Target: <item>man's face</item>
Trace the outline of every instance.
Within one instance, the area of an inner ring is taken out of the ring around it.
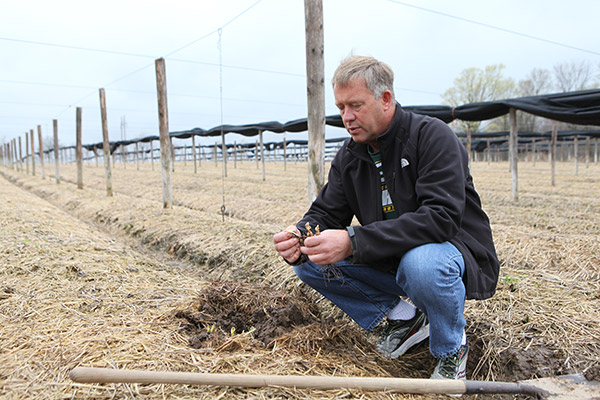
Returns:
[[[336,105],[340,111],[344,126],[355,142],[370,144],[373,149],[378,150],[376,138],[386,131],[391,121],[389,117],[389,111],[392,101],[390,92],[386,91],[379,99],[375,99],[374,95],[367,87],[363,79],[357,79],[344,86],[334,87],[334,93]]]

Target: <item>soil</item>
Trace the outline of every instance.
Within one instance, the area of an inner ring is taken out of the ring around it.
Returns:
[[[275,291],[267,287],[247,284],[239,282],[215,282],[200,293],[197,304],[191,305],[189,309],[177,311],[174,317],[185,321],[182,328],[184,333],[189,336],[189,345],[194,348],[202,348],[209,342],[218,346],[237,334],[251,334],[253,338],[260,342],[267,347],[272,347],[276,338],[290,332],[299,327],[305,326],[319,321],[319,310],[296,292],[291,294]]]

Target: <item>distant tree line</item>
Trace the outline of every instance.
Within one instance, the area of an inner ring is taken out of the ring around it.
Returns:
[[[559,93],[598,88],[600,87],[600,64],[598,70],[588,61],[578,62],[573,61],[556,64],[551,71],[543,68],[533,68],[524,79],[517,82],[512,78],[503,76],[505,65],[501,64],[491,65],[484,68],[466,68],[454,81],[454,86],[447,90],[442,96],[444,105],[455,106],[470,103],[490,101],[518,97],[533,96],[552,93]],[[470,133],[483,132],[504,131],[509,130],[508,115],[487,121],[456,121],[457,130]],[[517,115],[518,131],[539,132],[550,130],[551,122],[543,118],[520,111]],[[560,123],[559,128],[570,130],[592,128],[572,124]]]

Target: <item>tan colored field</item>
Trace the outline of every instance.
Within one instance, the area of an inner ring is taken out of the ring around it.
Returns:
[[[203,163],[194,175],[192,163],[178,164],[173,175],[174,209],[163,210],[159,167],[117,164],[113,170],[114,197],[107,199],[103,168],[91,164],[84,167],[84,190],[77,190],[74,165],[60,167],[64,181],[58,186],[52,177],[29,176],[0,166],[0,344],[0,396],[7,399],[86,398],[374,398],[438,398],[353,390],[318,391],[279,388],[247,389],[174,385],[75,384],[68,379],[68,371],[79,366],[198,372],[267,373],[306,375],[428,377],[434,365],[425,343],[400,360],[388,361],[374,354],[374,335],[366,335],[334,309],[297,282],[291,269],[274,254],[271,235],[299,219],[307,207],[307,164],[298,163],[266,163],[266,181],[255,163],[228,163],[228,178],[222,179],[221,164]],[[468,334],[471,346],[468,374],[471,379],[514,380],[582,372],[588,379],[600,380],[600,187],[600,165],[580,165],[577,177],[572,164],[559,164],[556,187],[551,187],[548,163],[519,164],[519,202],[511,202],[511,176],[506,163],[490,164],[473,163],[474,181],[491,220],[502,269],[497,295],[488,301],[467,303]],[[219,212],[224,201],[227,210],[224,220]],[[46,165],[47,176],[55,167]]]

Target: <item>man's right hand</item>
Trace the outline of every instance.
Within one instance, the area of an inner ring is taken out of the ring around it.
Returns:
[[[294,232],[300,237],[300,231],[293,225],[291,225],[285,230],[274,235],[273,239],[275,250],[285,259],[289,262],[293,263],[299,259],[301,255],[300,246],[299,242],[298,237],[289,232]]]

